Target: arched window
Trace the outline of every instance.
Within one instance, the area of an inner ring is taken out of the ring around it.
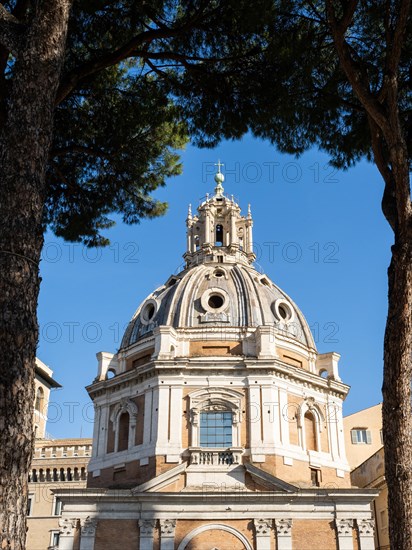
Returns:
[[[306,446],[306,450],[312,450],[317,451],[316,434],[316,423],[314,415],[309,411],[307,411],[304,416],[304,424],[305,434]]]
[[[200,412],[200,435],[199,442],[201,447],[228,448],[232,446],[232,426],[233,416],[232,412],[218,411],[220,412]]]
[[[215,245],[218,246],[222,246],[223,244],[223,227],[221,224],[217,224],[216,227],[216,232]]]
[[[128,450],[129,436],[129,427],[130,417],[128,412],[123,412],[119,417],[118,447],[118,451]]]
[[[42,387],[38,387],[36,394],[35,407],[36,410],[42,412],[43,412],[44,398],[44,392]]]
[[[110,417],[110,421],[112,422],[114,434],[114,452],[120,452],[132,447],[135,445],[135,433],[137,418],[137,414],[138,410],[136,404],[132,401],[124,398],[115,408]]]
[[[197,390],[189,394],[189,404],[191,429],[190,434],[190,447],[196,448],[203,447],[226,449],[238,447],[242,446],[241,430],[242,410],[242,401],[243,395],[235,390],[217,387],[218,388],[210,388]]]

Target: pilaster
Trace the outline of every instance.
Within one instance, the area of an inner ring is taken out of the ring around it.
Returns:
[[[73,550],[74,536],[78,521],[78,519],[74,518],[60,518],[59,522],[60,534],[59,546],[59,550]]]
[[[176,520],[168,519],[160,520],[160,532],[161,536],[160,543],[160,550],[174,550],[175,529],[176,525]]]
[[[271,542],[270,538],[271,532],[271,527],[272,521],[265,519],[254,519],[254,523],[256,540],[256,550],[271,550]]]
[[[335,519],[337,531],[338,536],[339,550],[353,550],[353,519],[343,519]]]
[[[92,550],[94,549],[96,529],[97,525],[97,519],[88,517],[80,522],[81,529],[80,550]]]
[[[156,520],[152,519],[138,519],[139,531],[139,550],[153,550],[153,531],[156,524]]]
[[[360,544],[360,550],[375,550],[374,533],[374,521],[371,519],[365,519],[359,520],[358,518],[357,522]]]
[[[277,550],[292,550],[292,533],[291,535],[292,527],[292,519],[276,519],[275,522],[276,531],[277,539]]]

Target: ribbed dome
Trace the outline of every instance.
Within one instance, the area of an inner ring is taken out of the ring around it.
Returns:
[[[265,275],[261,274],[251,266],[242,263],[222,264],[214,263],[205,263],[186,269],[177,275],[170,277],[165,285],[158,288],[143,301],[130,322],[122,340],[121,349],[129,347],[150,333],[156,326],[171,326],[176,329],[185,328],[200,329],[216,327],[217,332],[223,328],[240,327],[250,328],[265,325],[272,325],[280,333],[298,341],[309,348],[316,349],[310,329],[303,315],[294,302]]]

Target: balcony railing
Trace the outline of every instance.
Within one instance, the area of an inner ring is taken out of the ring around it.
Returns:
[[[243,448],[234,447],[226,449],[192,447],[189,448],[190,458],[190,464],[195,466],[214,467],[227,467],[237,465],[241,463],[241,456],[243,452]]]

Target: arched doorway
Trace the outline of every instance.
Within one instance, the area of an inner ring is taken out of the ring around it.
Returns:
[[[187,534],[178,546],[178,550],[212,550],[210,549],[225,550],[228,548],[235,550],[253,550],[251,545],[244,535],[232,527],[222,524],[209,524],[198,527]]]

